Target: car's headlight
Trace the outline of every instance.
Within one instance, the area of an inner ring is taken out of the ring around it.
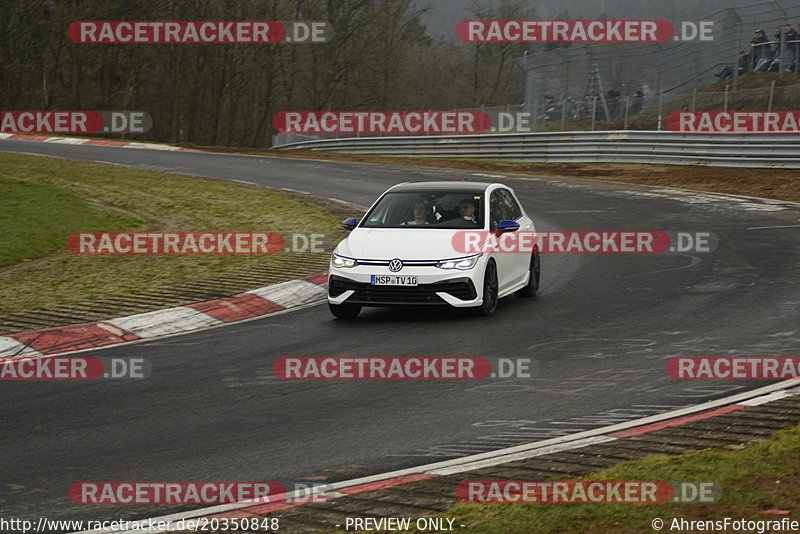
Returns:
[[[331,259],[331,266],[339,268],[348,268],[357,266],[358,264],[357,260],[339,255],[334,253]]]
[[[470,256],[439,261],[436,265],[437,267],[443,269],[452,269],[467,270],[473,268],[482,254],[478,254]]]

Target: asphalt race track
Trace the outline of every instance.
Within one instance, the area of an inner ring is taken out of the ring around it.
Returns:
[[[501,178],[463,171],[54,144],[0,140],[0,150],[49,155],[242,180],[315,193],[365,205],[390,186],[402,181],[451,180],[501,181],[513,187],[540,230],[660,230],[714,232],[720,244],[714,253],[647,255],[546,255],[542,261],[542,287],[539,299],[505,298],[494,316],[480,319],[458,311],[365,309],[355,322],[334,321],[325,304],[197,333],[93,351],[94,355],[149,358],[153,371],[151,379],[60,383],[6,381],[0,389],[0,516],[62,519],[141,518],[176,510],[135,507],[78,506],[68,501],[67,488],[77,481],[280,481],[289,487],[307,477],[325,477],[332,482],[572,433],[714,399],[761,386],[767,382],[675,381],[665,374],[665,359],[675,356],[797,356],[800,345],[800,206],[618,184],[546,178]],[[272,361],[281,356],[466,356],[533,359],[533,378],[472,381],[280,381],[272,377]]]

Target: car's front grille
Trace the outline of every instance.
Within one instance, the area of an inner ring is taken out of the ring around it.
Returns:
[[[429,284],[423,284],[416,286],[378,286],[365,283],[360,283],[332,275],[329,285],[329,293],[330,297],[336,297],[349,290],[356,291],[346,302],[350,303],[373,304],[445,304],[445,301],[438,296],[436,292],[445,292],[461,300],[472,300],[476,298],[476,291],[470,279],[464,278]]]

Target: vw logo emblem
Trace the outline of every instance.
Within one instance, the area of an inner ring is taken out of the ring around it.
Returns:
[[[398,259],[394,259],[389,262],[389,270],[393,272],[397,272],[401,270],[403,266],[402,260]]]

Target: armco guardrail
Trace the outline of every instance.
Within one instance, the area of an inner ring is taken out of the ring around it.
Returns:
[[[469,158],[552,163],[631,163],[753,167],[800,168],[800,135],[786,134],[685,134],[657,131],[618,131],[487,134],[472,135],[367,137],[324,139],[287,144],[273,147],[280,150],[305,149],[360,154],[453,158]]]

